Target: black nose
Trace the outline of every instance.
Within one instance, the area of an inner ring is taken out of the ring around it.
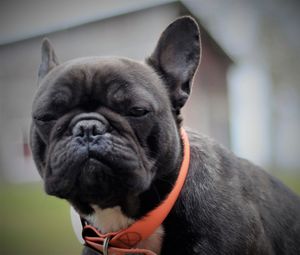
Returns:
[[[104,134],[107,130],[107,126],[106,123],[96,119],[84,119],[77,122],[72,129],[72,132],[73,136],[78,137],[87,138],[89,142],[93,140],[99,136]]]

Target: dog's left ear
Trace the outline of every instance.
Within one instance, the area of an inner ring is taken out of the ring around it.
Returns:
[[[201,45],[199,29],[197,24],[193,18],[185,16],[176,20],[168,26],[162,34],[154,51],[147,61],[150,65],[154,67],[155,69],[164,80],[168,88],[174,110],[179,113],[180,108],[184,106],[190,94],[192,83],[195,72],[200,61],[201,51]]]
[[[38,74],[39,80],[40,80],[46,76],[55,66],[59,65],[58,59],[52,46],[48,38],[44,38],[42,42],[42,46],[41,53],[42,54],[41,59],[42,61],[40,65]]]

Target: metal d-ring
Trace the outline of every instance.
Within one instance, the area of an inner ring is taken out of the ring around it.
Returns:
[[[111,239],[111,237],[106,237],[103,242],[103,255],[109,255],[108,250],[109,243]]]

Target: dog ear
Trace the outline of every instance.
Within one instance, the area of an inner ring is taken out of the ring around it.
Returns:
[[[42,62],[41,63],[40,65],[38,74],[39,80],[40,80],[47,75],[46,74],[59,64],[57,57],[51,44],[48,38],[44,38],[42,42],[41,57]]]
[[[199,29],[197,24],[192,17],[185,16],[176,20],[168,26],[162,34],[153,53],[147,60],[147,61],[159,74],[165,81],[170,95],[174,110],[179,114],[180,108],[184,106],[190,94],[192,83],[195,72],[200,61],[201,49],[201,45]]]

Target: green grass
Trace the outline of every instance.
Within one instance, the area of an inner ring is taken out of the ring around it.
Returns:
[[[63,255],[80,254],[82,248],[80,244],[77,240],[72,230],[70,219],[70,210],[67,202],[45,195],[40,184],[32,184],[12,185],[2,184],[0,187],[0,204],[1,208],[0,213],[0,255],[32,255],[36,254],[45,255]]]
[[[81,245],[77,240],[72,229],[70,219],[70,210],[69,205],[65,201],[45,195],[41,184],[28,184],[16,185],[0,184],[0,255],[71,255],[80,254],[82,249]],[[297,193],[300,194],[300,174],[296,175],[276,174],[281,180]]]
[[[300,171],[299,171],[292,173],[289,174],[282,171],[278,171],[273,173],[271,173],[279,179],[292,190],[299,195],[300,195]]]

